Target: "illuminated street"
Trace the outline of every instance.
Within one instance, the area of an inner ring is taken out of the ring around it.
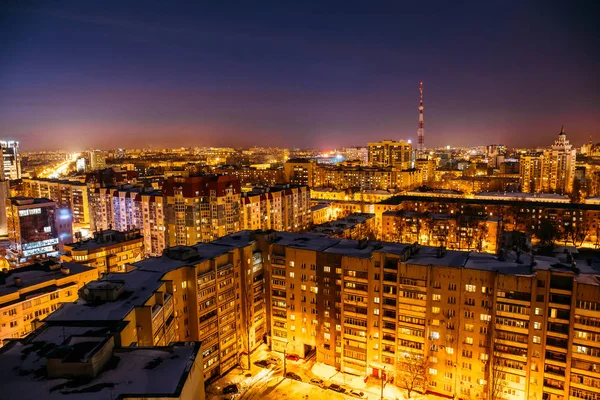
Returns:
[[[237,367],[207,387],[206,392],[208,400],[233,399],[247,400],[262,399],[301,399],[314,398],[345,399],[358,398],[349,394],[350,390],[354,390],[365,393],[363,399],[381,399],[381,380],[371,377],[365,382],[364,377],[341,373],[334,368],[321,363],[316,363],[313,357],[306,360],[293,361],[287,360],[286,371],[296,373],[302,378],[301,382],[293,379],[283,378],[283,366],[282,355],[268,350],[264,344],[252,354],[252,367],[250,371]],[[384,400],[406,399],[405,394],[397,387],[391,384],[387,384],[384,389]],[[279,359],[278,363],[270,368],[262,368],[253,364],[259,360],[266,360],[269,356]],[[234,395],[226,395],[222,394],[223,387],[237,382],[239,389],[239,393]],[[438,396],[413,394],[411,399],[421,400],[438,399]],[[326,388],[331,384],[337,384],[346,390],[345,395]],[[322,388],[309,382],[314,378],[323,380]],[[245,356],[241,362],[246,363]]]
[[[75,160],[79,157],[79,153],[73,153],[71,156],[71,160],[64,161],[54,166],[45,168],[39,175],[40,178],[45,178],[56,179],[64,175],[68,171],[69,167],[73,162]]]

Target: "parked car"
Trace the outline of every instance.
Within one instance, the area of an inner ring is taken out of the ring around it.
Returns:
[[[266,361],[272,364],[278,364],[281,360],[273,356],[268,356],[270,357],[267,357]]]
[[[271,364],[266,360],[259,360],[254,362],[255,365],[264,368],[269,368]]]
[[[286,354],[286,359],[289,360],[294,361],[298,361],[300,359],[299,355],[295,354],[288,354],[287,356]]]
[[[346,389],[336,384],[331,384],[329,387],[329,389],[340,393],[345,393],[346,391]]]
[[[310,383],[317,386],[322,387],[324,386],[324,383],[322,379],[314,378],[310,380]]]
[[[358,398],[365,399],[366,397],[364,393],[360,391],[352,389],[349,393],[350,395]]]
[[[224,387],[222,392],[224,393],[222,394],[229,394],[238,393],[239,389],[237,385],[238,384],[231,384],[229,385]]]
[[[286,378],[293,379],[298,381],[302,381],[301,377],[297,374],[293,372],[287,372],[286,374]]]

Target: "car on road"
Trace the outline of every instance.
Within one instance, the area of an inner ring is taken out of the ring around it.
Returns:
[[[286,359],[289,360],[294,361],[298,361],[300,359],[299,355],[295,354],[288,354],[287,356],[286,354]]]
[[[293,379],[298,381],[302,381],[302,378],[297,374],[293,372],[287,372],[286,374],[286,378]]]
[[[239,391],[238,385],[236,384],[231,384],[224,387],[222,393],[225,394],[229,394],[238,393]]]
[[[277,358],[272,356],[268,356],[270,357],[267,357],[266,361],[272,364],[278,364],[280,361],[281,360]]]
[[[335,384],[331,384],[329,387],[329,389],[334,391],[336,392],[343,393],[347,392],[345,391],[347,390],[339,385]]]
[[[266,360],[259,360],[254,362],[255,365],[264,368],[269,368],[271,364]]]
[[[354,390],[350,390],[350,391],[348,394],[355,397],[363,399],[366,399],[366,397],[364,393],[360,391],[356,390],[352,389]]]
[[[324,383],[322,379],[316,378],[312,378],[314,379],[311,379],[309,383],[310,383],[317,386],[322,387],[324,386]]]

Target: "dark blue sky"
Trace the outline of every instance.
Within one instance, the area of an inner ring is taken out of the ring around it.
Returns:
[[[21,139],[23,150],[51,148],[73,149],[160,146],[225,145],[269,145],[330,148],[348,145],[363,145],[369,140],[415,138],[418,119],[418,82],[424,81],[426,145],[456,145],[502,143],[512,146],[550,145],[564,123],[569,138],[579,145],[591,135],[600,142],[600,38],[595,25],[599,18],[597,2],[560,2],[482,1],[465,3],[446,1],[414,2],[300,2],[295,6],[286,3],[218,2],[218,8],[171,1],[91,1],[16,2],[0,10],[0,138]]]

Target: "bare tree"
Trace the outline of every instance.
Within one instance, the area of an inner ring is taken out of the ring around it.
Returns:
[[[397,378],[397,385],[407,391],[407,396],[409,400],[413,392],[418,391],[423,392],[427,389],[428,383],[429,362],[428,359],[420,355],[411,354],[399,360],[397,371],[401,371]]]
[[[488,386],[489,392],[489,400],[504,400],[503,393],[506,384],[505,380],[506,374],[503,366],[500,362],[500,357],[494,356],[493,362],[489,364]]]

